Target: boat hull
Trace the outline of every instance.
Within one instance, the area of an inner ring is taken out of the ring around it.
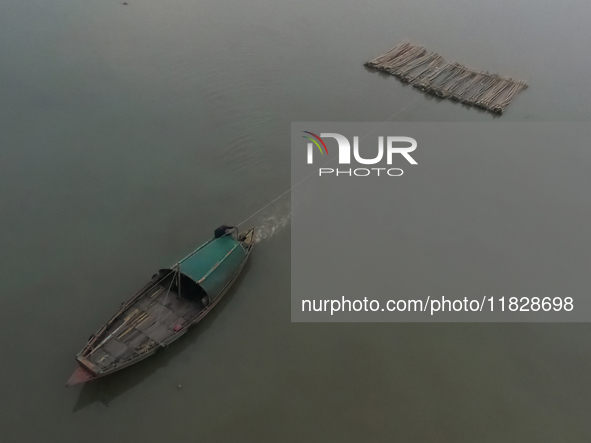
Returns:
[[[161,342],[155,347],[127,361],[121,363],[114,367],[101,371],[90,361],[83,355],[95,346],[97,341],[106,330],[111,323],[141,298],[143,291],[151,285],[149,284],[125,303],[122,306],[111,318],[108,323],[101,328],[89,341],[85,347],[77,356],[78,367],[67,382],[66,386],[71,386],[88,382],[111,374],[133,365],[153,355],[160,349],[168,346],[186,333],[190,328],[198,323],[217,305],[232,286],[241,273],[250,255],[254,242],[254,228],[240,235],[251,240],[245,244],[245,256],[238,267],[224,285],[218,295],[204,308],[199,313],[192,321]]]

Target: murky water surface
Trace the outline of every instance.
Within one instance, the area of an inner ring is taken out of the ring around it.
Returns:
[[[173,263],[209,237],[216,225],[238,223],[289,188],[289,130],[291,121],[383,121],[390,118],[407,121],[498,121],[488,114],[424,95],[392,78],[367,71],[361,64],[408,38],[463,64],[527,80],[531,86],[512,103],[503,121],[587,121],[591,119],[589,76],[591,65],[590,4],[581,0],[561,2],[509,1],[303,1],[291,2],[219,0],[206,2],[182,0],[75,1],[3,0],[0,6],[0,195],[2,308],[0,312],[1,385],[0,432],[5,442],[323,441],[492,442],[586,442],[590,432],[589,325],[475,324],[290,324],[289,317],[290,198],[279,199],[248,222],[261,226],[260,239],[243,276],[214,313],[172,347],[132,368],[81,388],[64,388],[77,352],[114,309],[158,269]]]

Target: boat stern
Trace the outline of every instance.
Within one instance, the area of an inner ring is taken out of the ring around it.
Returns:
[[[247,231],[240,233],[239,238],[238,238],[245,246],[250,247],[255,243],[256,239],[256,233],[255,228],[252,228]]]

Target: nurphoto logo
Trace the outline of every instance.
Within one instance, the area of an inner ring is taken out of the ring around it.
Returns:
[[[375,165],[381,162],[385,158],[387,165],[392,165],[392,161],[395,154],[399,154],[412,165],[418,164],[410,154],[417,148],[417,143],[415,139],[409,137],[397,136],[386,136],[386,149],[384,149],[384,136],[378,137],[378,154],[373,158],[364,158],[360,155],[359,140],[359,136],[353,136],[353,156],[356,163],[363,165]],[[320,136],[307,131],[302,131],[308,135],[301,136],[309,141],[307,144],[307,164],[314,164],[314,153],[317,148],[321,155],[328,155],[328,150],[323,138],[331,138],[337,141],[338,147],[338,163],[341,165],[347,165],[351,164],[351,145],[348,139],[343,135],[336,133],[321,133]],[[319,176],[328,175],[366,176],[373,175],[402,176],[403,170],[399,168],[389,168],[383,167],[339,169],[324,167],[319,167]]]

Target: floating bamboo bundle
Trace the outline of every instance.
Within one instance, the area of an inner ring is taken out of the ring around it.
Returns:
[[[397,77],[402,81],[408,83],[426,92],[442,98],[448,98],[464,104],[481,108],[494,113],[502,114],[516,94],[527,87],[527,83],[487,72],[476,71],[454,62],[447,62],[437,53],[429,52],[422,46],[412,45],[408,41],[396,46],[386,53],[364,64],[365,66],[388,73]]]

